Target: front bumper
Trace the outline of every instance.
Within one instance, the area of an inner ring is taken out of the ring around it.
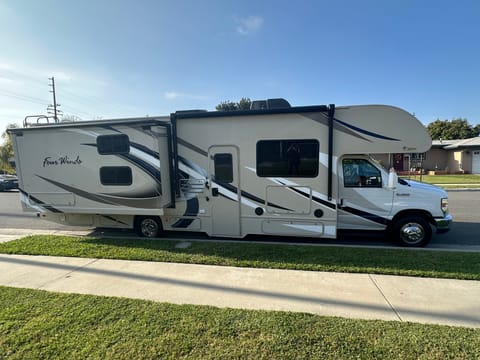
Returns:
[[[451,222],[452,224],[453,218],[450,214],[446,214],[445,217],[441,218],[436,218],[434,219],[436,228],[437,229],[437,233],[441,233],[449,231],[450,227]]]

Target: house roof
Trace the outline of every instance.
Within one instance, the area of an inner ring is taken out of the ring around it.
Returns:
[[[432,140],[432,148],[443,148],[447,146],[452,145],[461,140]]]
[[[480,147],[480,137],[477,137],[473,138],[460,140],[457,142],[451,145],[446,146],[445,148],[446,150],[453,149],[471,147]]]
[[[474,137],[474,138],[454,140],[433,140],[432,143],[432,148],[442,148],[446,150],[450,150],[455,149],[471,147],[480,147],[480,137]]]

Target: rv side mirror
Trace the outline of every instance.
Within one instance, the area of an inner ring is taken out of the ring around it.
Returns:
[[[391,169],[390,170],[388,179],[388,183],[387,187],[391,189],[395,189],[398,182],[398,176],[393,168]]]

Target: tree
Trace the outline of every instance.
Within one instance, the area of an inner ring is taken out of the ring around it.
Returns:
[[[450,140],[463,139],[475,137],[480,135],[480,128],[479,124],[474,127],[468,123],[467,119],[456,118],[450,121],[448,120],[442,120],[438,119],[431,123],[427,125],[427,130],[431,138],[435,140]]]
[[[219,111],[233,111],[246,110],[250,109],[251,105],[252,102],[251,102],[250,98],[243,97],[239,102],[226,101],[222,101],[221,103],[216,106],[216,110]]]
[[[3,173],[13,173],[14,171],[10,164],[10,160],[14,155],[13,149],[13,145],[11,137],[5,130],[1,136],[4,141],[4,144],[0,146],[0,168]],[[18,126],[15,124],[9,124],[6,128],[15,128]]]
[[[248,98],[243,97],[237,104],[239,110],[249,110],[251,107],[252,101]]]

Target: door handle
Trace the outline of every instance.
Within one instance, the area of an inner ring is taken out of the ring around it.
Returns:
[[[219,189],[217,188],[212,188],[212,196],[214,197],[218,197],[219,195]]]

